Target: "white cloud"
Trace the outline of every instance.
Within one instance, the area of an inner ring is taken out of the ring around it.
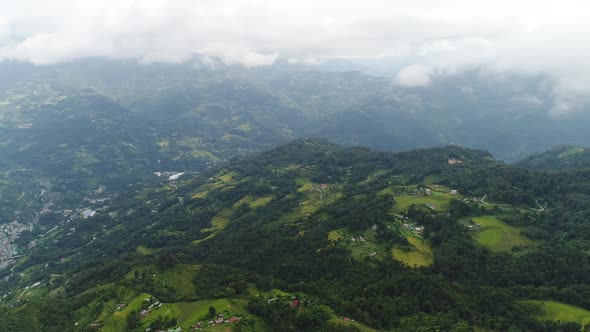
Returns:
[[[182,62],[197,56],[213,58],[231,64],[258,66],[271,64],[279,57],[306,64],[328,58],[400,56],[419,59],[414,63],[424,67],[409,67],[397,76],[404,82],[428,83],[424,68],[433,68],[437,73],[448,73],[472,66],[483,66],[492,71],[545,75],[555,82],[554,94],[559,101],[556,111],[577,109],[590,99],[590,22],[586,17],[590,4],[581,0],[480,0],[366,0],[362,1],[338,0],[198,0],[58,0],[50,1],[28,0],[0,0],[0,59],[15,59],[44,64],[91,56],[137,59],[144,62]]]
[[[420,65],[411,65],[401,70],[397,75],[395,81],[399,84],[403,86],[410,87],[420,87],[427,86],[431,84],[430,72],[430,68]]]

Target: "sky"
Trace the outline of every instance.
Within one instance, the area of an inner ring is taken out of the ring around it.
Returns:
[[[428,86],[437,75],[449,75],[469,68],[480,67],[490,72],[542,75],[554,82],[553,92],[557,101],[552,112],[559,114],[574,111],[583,107],[590,99],[590,21],[587,17],[590,4],[584,1],[504,0],[365,0],[361,1],[333,0],[174,0],[119,0],[113,1],[79,0],[0,0],[0,59],[20,60],[40,64],[50,64],[97,56],[138,60],[142,62],[184,62],[196,57],[249,67],[270,65],[280,58],[293,63],[317,63],[327,59],[340,58],[350,59],[392,57],[410,59],[409,65],[393,75],[397,84],[417,87]]]

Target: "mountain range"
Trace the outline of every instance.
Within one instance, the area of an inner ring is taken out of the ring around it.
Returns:
[[[543,77],[498,77],[475,71],[435,79],[429,87],[401,87],[390,78],[358,71],[329,71],[315,67],[279,63],[270,67],[247,69],[235,66],[210,67],[200,63],[169,65],[93,59],[47,66],[0,62],[0,137],[0,297],[0,331],[175,331],[202,328],[213,331],[316,331],[433,330],[456,331],[581,331],[590,321],[590,269],[588,216],[590,199],[587,149],[579,147],[588,141],[585,112],[554,116],[548,114],[554,102]]]

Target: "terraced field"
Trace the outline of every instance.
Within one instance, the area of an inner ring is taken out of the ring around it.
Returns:
[[[582,331],[584,331],[585,327],[590,325],[590,311],[576,306],[554,301],[528,301],[528,302],[536,305],[540,305],[543,310],[543,314],[539,319],[563,322],[574,322],[582,325]]]
[[[408,236],[407,238],[410,245],[410,250],[406,250],[401,248],[397,248],[393,249],[392,254],[395,259],[409,266],[414,267],[421,267],[430,266],[433,262],[433,252],[431,247],[428,241],[424,241],[418,237],[412,236]]]

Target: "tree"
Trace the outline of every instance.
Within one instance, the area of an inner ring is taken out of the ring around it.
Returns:
[[[209,317],[213,318],[214,317],[215,317],[217,313],[215,308],[216,307],[212,306],[210,307],[209,308]]]

